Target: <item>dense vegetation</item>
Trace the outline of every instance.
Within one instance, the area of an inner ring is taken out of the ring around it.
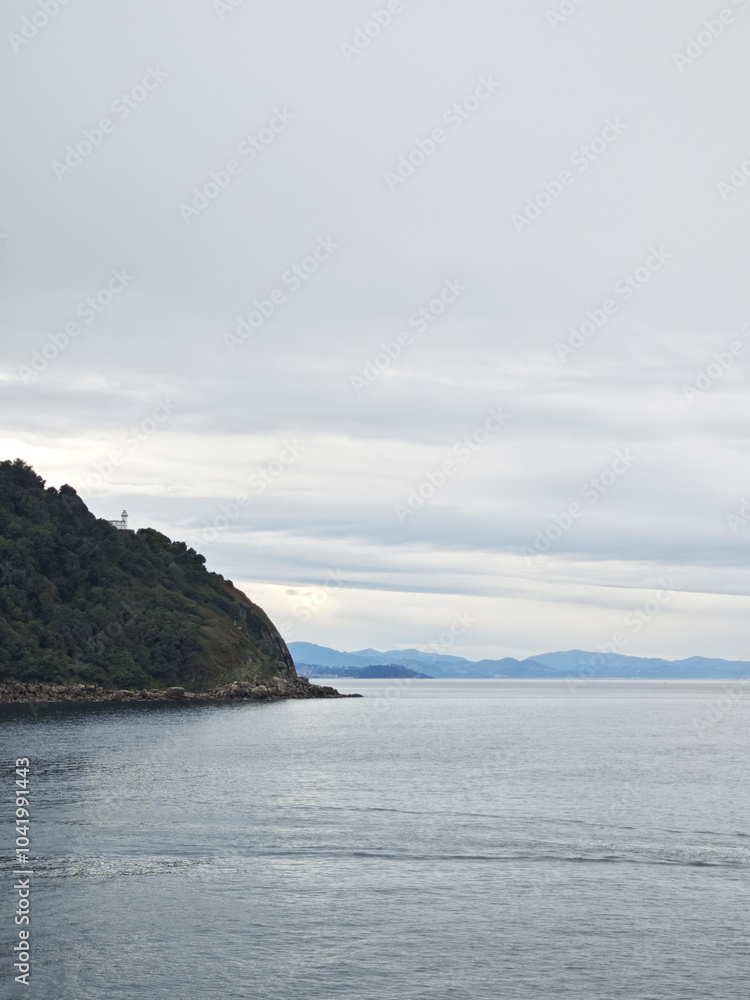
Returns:
[[[68,680],[122,687],[155,687],[179,684],[197,691],[226,680],[271,676],[276,673],[294,676],[292,661],[284,643],[265,613],[220,575],[206,571],[204,557],[182,542],[175,542],[151,528],[126,533],[93,516],[72,487],[45,488],[45,483],[25,462],[0,462],[0,681],[9,678],[60,683]]]

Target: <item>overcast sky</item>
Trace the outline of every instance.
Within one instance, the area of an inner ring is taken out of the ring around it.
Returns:
[[[286,637],[349,649],[441,645],[471,659],[613,644],[633,655],[747,657],[749,500],[748,439],[750,148],[750,1],[655,3],[651,0],[402,0],[328,0],[126,0],[7,0],[2,11],[3,146],[0,257],[2,272],[2,457],[23,457],[53,486],[71,482],[98,516],[114,518],[126,506],[132,527],[151,526],[193,545],[270,613]]]

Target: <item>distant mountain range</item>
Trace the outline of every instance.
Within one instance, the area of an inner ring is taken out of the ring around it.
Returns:
[[[572,650],[546,653],[522,660],[508,658],[473,661],[454,655],[427,653],[414,649],[380,651],[373,649],[344,652],[306,642],[291,642],[288,647],[302,676],[389,676],[384,674],[350,673],[351,669],[401,667],[435,678],[636,678],[731,679],[750,676],[750,662],[696,657],[673,661],[662,659]],[[308,668],[330,670],[325,674],[306,674]]]

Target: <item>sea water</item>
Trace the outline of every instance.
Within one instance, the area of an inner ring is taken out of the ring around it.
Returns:
[[[418,680],[407,682],[339,680],[339,690],[363,692],[362,699],[206,706],[160,704],[5,711],[0,720],[3,767],[0,995],[38,1000],[199,1000],[226,998],[261,1000],[517,1000],[746,1000],[750,993],[750,824],[749,819],[750,697],[741,682]],[[13,922],[13,771],[16,757],[30,758],[31,850],[31,987],[13,982],[11,955],[18,929]]]

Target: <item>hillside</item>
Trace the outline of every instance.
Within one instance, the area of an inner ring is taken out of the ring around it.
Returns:
[[[204,556],[150,528],[127,533],[94,516],[71,487],[50,488],[28,465],[19,460],[0,462],[0,684],[9,681],[96,685],[106,688],[165,688],[179,685],[198,693],[237,681],[261,684],[279,694],[319,697],[333,689],[315,688],[298,678],[287,646],[265,613],[221,575],[207,571]]]

